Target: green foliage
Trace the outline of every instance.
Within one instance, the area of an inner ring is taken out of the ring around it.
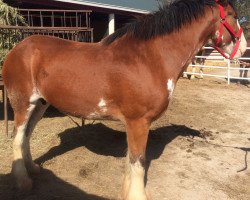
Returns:
[[[5,3],[1,0],[0,1],[0,26],[9,26],[22,25],[26,25],[25,22],[24,18],[17,12],[17,9],[10,6]],[[0,30],[1,37],[0,44],[0,68],[2,67],[3,61],[9,50],[10,49],[18,42],[20,37],[20,33],[18,31],[12,30],[8,31],[1,29]]]
[[[244,21],[241,25],[244,30],[246,36],[250,39],[250,0],[238,0],[235,2],[239,17],[240,21]],[[242,20],[243,19],[245,20]]]
[[[250,7],[250,0],[237,0],[235,3],[237,8],[240,15],[241,16],[245,16],[250,14],[249,12],[250,10],[249,11]]]
[[[1,0],[0,1],[0,25],[16,25],[17,23],[20,24],[25,24],[25,22],[24,18],[20,15],[18,14],[17,9],[10,6],[9,6]]]

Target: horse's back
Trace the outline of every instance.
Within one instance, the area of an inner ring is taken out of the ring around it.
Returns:
[[[54,37],[46,36],[34,35],[26,38],[14,47],[9,53],[6,57],[3,67],[3,76],[8,75],[5,73],[14,73],[17,71],[22,70],[22,71],[28,68],[33,64],[36,59],[36,62],[39,58],[37,56],[40,52],[41,56],[45,57],[48,59],[54,57],[56,53],[62,51],[63,49],[71,47],[72,49],[79,45],[79,43],[62,39]]]

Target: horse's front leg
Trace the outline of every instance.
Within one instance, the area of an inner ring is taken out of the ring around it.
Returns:
[[[128,154],[126,165],[126,169],[123,186],[123,199],[128,200],[147,200],[149,199],[146,194],[145,187],[144,179],[145,173],[145,151],[148,137],[149,125],[148,121],[144,119],[128,121],[126,125],[127,130]]]

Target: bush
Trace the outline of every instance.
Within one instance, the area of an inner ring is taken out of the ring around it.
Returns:
[[[0,1],[0,26],[6,26],[10,25],[11,26],[22,25],[22,26],[26,25],[24,18],[18,13],[17,9],[10,6],[5,3],[1,0]],[[20,35],[21,34],[16,31],[3,31],[3,29],[0,33],[1,34],[0,47],[0,72],[1,74],[1,70],[4,59],[10,49],[18,42],[19,42]]]

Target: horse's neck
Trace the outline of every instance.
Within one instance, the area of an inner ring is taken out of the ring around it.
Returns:
[[[180,30],[164,36],[165,37],[160,37],[155,39],[155,43],[154,45],[158,46],[158,50],[163,59],[164,66],[166,70],[167,76],[169,76],[169,72],[170,70],[174,79],[174,77],[178,78],[192,60],[193,58],[207,41],[209,37],[213,31],[214,27],[214,23],[216,22],[216,15],[208,9],[207,10],[203,18],[198,19],[200,20],[195,20],[190,24],[183,26]]]

